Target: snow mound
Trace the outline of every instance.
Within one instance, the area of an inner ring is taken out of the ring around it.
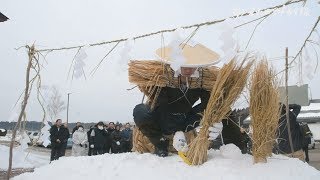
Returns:
[[[63,157],[55,161],[48,165],[37,168],[31,173],[26,173],[12,179],[17,180],[38,180],[75,179],[79,180],[96,179],[110,179],[115,180],[119,179],[142,180],[146,179],[159,180],[177,180],[181,179],[186,180],[193,180],[198,179],[205,180],[209,179],[240,180],[254,180],[258,179],[271,180],[285,180],[283,179],[297,180],[320,179],[320,171],[297,159],[288,158],[280,155],[276,155],[268,159],[268,163],[262,164],[257,164],[253,165],[251,155],[241,155],[239,159],[231,159],[221,155],[220,151],[209,150],[209,161],[200,166],[189,166],[182,161],[177,155],[173,155],[163,158],[150,154],[127,153],[119,154],[107,154],[95,156],[83,157]],[[224,154],[226,154],[239,157],[238,151],[232,145],[224,147]]]
[[[240,159],[242,156],[241,150],[235,145],[233,144],[226,144],[228,145],[224,145],[220,147],[220,152],[223,157],[233,159]]]
[[[28,168],[39,167],[49,163],[50,156],[49,158],[48,155],[41,154],[40,152],[36,154],[32,153],[29,153],[26,149],[24,145],[23,146],[19,146],[13,149],[13,168]],[[0,169],[5,169],[5,171],[8,167],[9,151],[9,147],[2,145],[0,145]]]

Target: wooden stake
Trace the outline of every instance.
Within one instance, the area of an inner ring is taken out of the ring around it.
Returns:
[[[286,117],[288,132],[289,141],[291,152],[291,156],[292,156],[294,151],[293,146],[292,138],[291,133],[289,118],[289,107],[288,90],[288,47],[286,47],[285,56],[286,57],[285,60],[285,82],[286,98],[285,102],[286,104]]]
[[[18,120],[13,131],[13,132],[10,144],[9,159],[9,163],[7,173],[7,178],[5,179],[9,180],[11,175],[12,167],[13,152],[13,148],[16,136],[17,131],[23,117],[25,113],[24,113],[26,108],[29,96],[30,75],[30,71],[32,66],[32,61],[34,56],[35,50],[34,45],[32,45],[32,46],[28,48],[28,58],[29,56],[28,62],[26,74],[25,86],[24,99],[21,106],[21,110],[19,115]]]

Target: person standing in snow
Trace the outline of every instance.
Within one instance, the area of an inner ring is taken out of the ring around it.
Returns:
[[[104,124],[103,122],[99,122],[97,125],[97,127],[92,130],[90,136],[90,140],[92,144],[91,143],[90,147],[92,150],[92,155],[104,154],[105,152],[105,140],[107,137],[107,132],[104,128]]]
[[[120,127],[121,126],[117,125],[116,124],[115,129],[112,133],[111,136],[112,141],[111,148],[111,152],[114,153],[121,153],[122,151],[121,145],[122,141],[121,130],[120,132]]]
[[[51,149],[51,156],[50,161],[57,160],[62,156],[66,155],[65,154],[67,143],[67,141],[69,137],[69,130],[62,124],[62,120],[61,119],[57,119],[55,125],[52,126],[50,130]]]
[[[304,154],[302,149],[303,143],[303,135],[300,129],[299,123],[297,121],[297,117],[300,112],[301,108],[301,106],[296,104],[289,104],[289,116],[290,130],[292,139],[293,149],[293,153],[290,146],[288,130],[286,116],[286,107],[284,104],[280,104],[281,112],[279,122],[279,129],[278,131],[279,135],[278,140],[278,150],[280,154],[283,154],[292,157],[298,158],[303,161],[304,161]]]
[[[87,133],[87,137],[89,146],[88,151],[88,156],[91,156],[92,154],[92,148],[90,148],[91,144],[93,144],[91,141],[91,140],[90,136],[94,128],[94,126],[90,126],[90,127]]]
[[[72,139],[73,143],[72,150],[72,156],[85,156],[87,154],[88,144],[87,134],[84,130],[83,126],[81,125],[79,125],[77,130],[73,133],[73,137]]]
[[[115,126],[114,122],[109,122],[108,126],[106,130],[107,130],[107,137],[105,143],[105,152],[110,153],[112,153],[112,140],[111,135],[115,130]]]
[[[122,152],[131,152],[132,144],[132,131],[130,127],[130,124],[128,123],[126,123],[125,128],[121,131],[122,141]]]

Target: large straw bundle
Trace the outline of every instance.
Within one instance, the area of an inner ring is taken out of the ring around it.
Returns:
[[[162,87],[172,87],[174,88],[179,87],[179,82],[178,78],[174,77],[174,72],[169,65],[159,61],[149,60],[145,60],[141,61],[137,60],[133,60],[129,62],[129,82],[138,85],[139,89],[148,97],[148,102],[152,108],[156,101],[157,97],[160,92]],[[199,77],[191,77],[189,81],[190,88],[202,88],[211,91],[212,87],[216,80],[218,72],[219,71],[217,67],[211,66],[213,67],[202,68],[198,68]]]
[[[159,61],[149,60],[145,60],[141,61],[137,60],[129,61],[129,82],[135,84],[136,84],[140,87],[151,87],[155,86],[162,87],[168,86],[169,87],[179,87],[178,78],[174,78],[174,72],[169,65]],[[213,67],[200,68],[198,69],[199,73],[199,77],[194,77],[190,78],[190,88],[203,88],[207,90],[211,90],[213,85],[216,80],[218,72],[219,71],[217,67],[211,66]]]
[[[208,138],[209,131],[208,130],[214,123],[219,122],[227,117],[231,111],[231,107],[234,103],[242,91],[247,81],[247,78],[253,61],[249,61],[246,65],[243,63],[251,57],[246,56],[242,63],[237,66],[235,60],[230,61],[229,63],[223,66],[212,89],[209,101],[201,122],[202,127],[198,135],[195,139],[190,145],[189,151],[187,153],[187,157],[190,162],[194,165],[199,165],[204,163],[207,159],[207,151],[209,143]]]
[[[280,111],[279,110],[279,98],[278,87],[275,78],[275,72],[268,68],[268,64],[265,59],[259,63],[256,67],[251,78],[250,97],[250,109],[251,121],[253,129],[253,151],[254,163],[266,162],[267,156],[271,155],[274,141],[275,141]]]

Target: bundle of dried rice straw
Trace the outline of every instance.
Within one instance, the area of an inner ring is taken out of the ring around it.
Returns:
[[[254,163],[265,162],[267,161],[267,157],[271,155],[273,146],[276,136],[276,131],[278,126],[278,122],[280,114],[278,84],[275,78],[275,73],[268,65],[267,61],[265,59],[257,64],[255,68],[251,78],[250,93],[250,110],[251,122],[253,130],[253,153]]]
[[[163,62],[152,60],[133,60],[129,62],[129,70],[128,68],[129,76],[129,82],[138,85],[139,89],[148,97],[148,101],[153,108],[152,104],[154,104],[155,100],[160,92],[162,87],[179,87],[179,82],[178,78],[174,77],[174,72],[171,68],[170,65]],[[214,83],[215,83],[219,69],[216,67],[212,66],[210,67],[202,68],[198,68],[199,77],[191,77],[189,81],[190,88],[202,88],[207,90],[211,90]]]
[[[197,137],[191,142],[187,156],[192,165],[199,165],[204,163],[207,159],[207,152],[209,143],[208,138],[209,130],[208,132],[209,127],[215,123],[219,122],[223,119],[227,118],[231,111],[231,107],[235,102],[245,87],[250,69],[253,63],[252,58],[254,57],[245,56],[242,62],[238,66],[235,60],[230,61],[228,64],[224,65],[220,71],[215,84],[212,89],[209,101],[200,124],[202,127]]]

